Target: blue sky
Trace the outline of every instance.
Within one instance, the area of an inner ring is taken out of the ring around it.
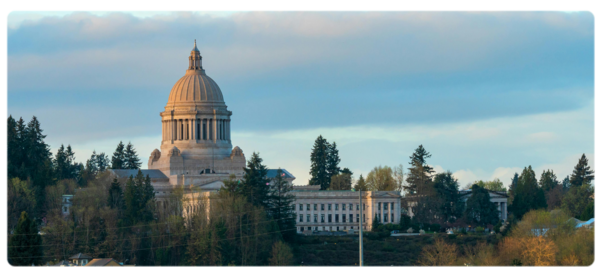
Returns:
[[[423,12],[356,12],[300,13],[229,12],[207,13],[136,12],[52,13],[14,12],[8,16],[8,113],[29,120],[33,114],[39,117],[54,152],[61,143],[73,145],[78,161],[85,161],[94,150],[111,154],[119,141],[133,142],[145,164],[151,151],[160,146],[160,116],[172,86],[185,72],[189,53],[196,38],[207,74],[219,84],[232,115],[232,142],[249,156],[253,151],[260,152],[268,166],[286,168],[297,177],[296,184],[307,184],[309,177],[309,154],[315,138],[320,134],[339,147],[342,166],[365,176],[374,166],[403,164],[406,169],[411,152],[421,143],[433,155],[429,162],[437,171],[451,170],[463,186],[472,181],[499,178],[504,182],[530,164],[539,176],[542,170],[551,168],[562,178],[570,173],[582,153],[589,155],[593,166],[594,140],[593,17],[592,13],[528,12],[443,13]]]

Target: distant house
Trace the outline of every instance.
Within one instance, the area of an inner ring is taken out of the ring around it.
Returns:
[[[69,215],[70,211],[71,206],[72,208],[72,203],[73,195],[67,195],[67,194],[62,196],[62,214],[65,216]]]
[[[85,254],[79,253],[69,258],[74,265],[77,266],[83,266],[87,265],[89,261],[93,259],[93,258]]]
[[[99,259],[95,259],[91,260],[87,265],[84,266],[122,266],[120,263],[115,260],[111,258],[97,258]]]
[[[576,226],[574,227],[579,228],[583,227],[586,228],[592,228],[594,227],[594,223],[595,219],[593,218],[587,221],[582,221],[575,218],[571,218],[570,221],[572,220],[575,221]]]

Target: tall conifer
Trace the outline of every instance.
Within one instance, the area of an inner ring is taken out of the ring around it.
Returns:
[[[38,227],[34,220],[30,219],[28,214],[26,212],[22,212],[14,233],[10,238],[8,244],[8,260],[11,265],[18,266],[42,265],[42,238],[38,233]]]
[[[25,179],[30,178],[33,184],[36,197],[37,208],[36,206],[37,217],[41,217],[45,211],[44,204],[46,200],[45,197],[45,187],[53,183],[53,176],[52,155],[50,151],[49,145],[44,142],[46,135],[42,135],[43,131],[37,118],[34,115],[32,119],[27,125],[22,132],[22,141],[24,149],[24,158],[21,169],[24,171]],[[18,122],[17,127],[22,126]]]
[[[271,186],[269,214],[277,224],[285,241],[289,242],[293,241],[295,234],[295,223],[294,201],[296,197],[291,193],[292,189],[291,184],[282,177],[283,171],[278,168],[277,174],[273,181],[273,185]]]
[[[584,153],[576,165],[570,178],[570,186],[581,186],[585,184],[590,184],[593,179],[594,181],[594,172],[588,164],[588,160]]]
[[[546,201],[543,190],[539,186],[535,177],[535,173],[530,166],[525,168],[520,177],[519,175],[517,186],[514,192],[514,199],[510,211],[514,214],[517,219],[520,219],[523,215],[531,210],[547,208]]]
[[[339,174],[341,170],[340,171],[339,162],[340,164],[339,152],[337,148],[337,145],[334,141],[333,144],[328,145],[327,154],[327,172],[329,179],[330,183],[331,177],[332,177]]]
[[[314,185],[320,185],[322,190],[328,189],[330,182],[330,178],[328,174],[329,145],[326,139],[320,135],[316,139],[312,149],[310,157],[311,161],[311,166],[310,171],[311,179],[309,180],[309,184]]]
[[[10,115],[7,122],[7,148],[8,157],[7,155],[8,174],[8,178],[18,177],[18,170],[20,166],[20,158],[22,153],[19,135],[17,131],[17,122]]]
[[[141,162],[133,145],[129,142],[125,149],[124,155],[125,155],[124,165],[124,169],[139,169],[141,166]]]
[[[432,167],[428,165],[426,160],[431,157],[431,154],[425,150],[425,148],[421,145],[420,145],[410,157],[410,164],[409,173],[406,180],[408,184],[407,188],[406,188],[409,194],[414,194],[424,190],[429,187],[432,181],[432,177],[434,172]]]
[[[124,150],[125,148],[122,142],[122,140],[118,145],[114,153],[113,154],[111,161],[111,169],[125,169],[125,152]]]
[[[262,158],[260,158],[259,153],[253,153],[250,159],[247,163],[247,167],[244,170],[243,180],[241,186],[241,194],[245,196],[252,204],[265,207],[267,211],[269,207],[268,203],[269,189],[269,181],[266,177],[267,173],[267,167],[262,164]]]
[[[363,176],[360,174],[358,179],[354,187],[354,190],[357,191],[367,191],[367,187],[366,182]]]
[[[490,196],[488,190],[475,184],[472,188],[471,196],[467,200],[466,206],[466,210],[465,214],[468,221],[484,226],[490,224],[495,225],[499,220],[499,215],[498,210],[495,204],[490,201]]]
[[[112,182],[109,190],[109,194],[107,203],[109,207],[114,208],[121,210],[123,209],[123,192],[119,182],[118,181],[116,177],[115,177]]]

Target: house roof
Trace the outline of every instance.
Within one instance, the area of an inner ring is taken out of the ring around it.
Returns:
[[[85,254],[79,253],[69,258],[70,259],[93,259],[93,258]]]
[[[120,264],[113,259],[111,258],[103,258],[101,259],[94,259],[87,264],[86,266],[105,266],[111,262],[112,261],[120,265]]]
[[[267,169],[267,172],[266,177],[270,179],[276,178],[278,169]],[[284,169],[281,169],[283,173],[284,174],[282,174],[284,178],[289,178],[296,179],[291,173]]]
[[[123,178],[127,178],[131,176],[135,177],[137,175],[138,171],[137,169],[110,169],[110,171],[118,177]],[[147,174],[151,179],[168,179],[168,178],[163,172],[159,170],[149,169],[142,169],[140,170],[145,178]]]

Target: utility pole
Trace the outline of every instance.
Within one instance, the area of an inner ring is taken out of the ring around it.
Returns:
[[[359,190],[359,209],[360,207],[359,216],[359,244],[360,248],[359,249],[360,255],[359,266],[363,267],[363,222],[364,224],[363,217],[362,197],[362,192],[363,191]]]

